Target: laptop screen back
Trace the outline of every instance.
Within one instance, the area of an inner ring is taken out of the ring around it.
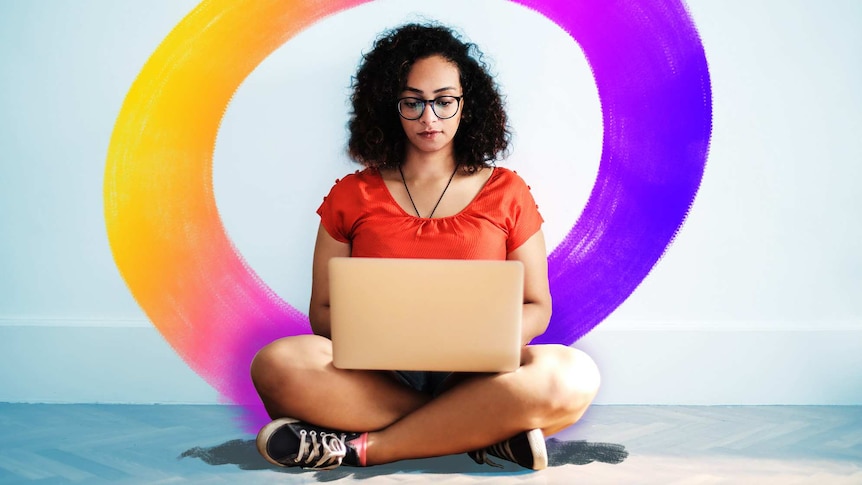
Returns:
[[[329,264],[331,333],[335,367],[351,369],[499,372],[516,370],[520,364],[523,293],[523,265],[516,261],[345,258],[333,258]]]

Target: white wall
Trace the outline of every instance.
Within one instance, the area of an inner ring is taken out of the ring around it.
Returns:
[[[708,54],[714,99],[714,127],[710,155],[701,191],[679,236],[649,277],[612,316],[578,344],[592,353],[604,371],[600,403],[767,403],[862,404],[862,256],[858,250],[862,229],[862,192],[854,186],[862,177],[862,95],[857,88],[862,77],[862,4],[857,2],[707,1],[688,2]],[[102,181],[108,140],[125,93],[149,55],[195,2],[52,2],[49,7],[22,1],[0,2],[0,229],[0,401],[216,402],[216,394],[188,370],[147,323],[114,267],[105,233],[102,206]],[[601,112],[589,69],[576,44],[551,22],[521,7],[499,0],[427,3],[391,0],[374,2],[318,22],[273,54],[242,85],[224,118],[214,160],[214,183],[218,206],[232,240],[259,275],[285,299],[303,310],[308,299],[310,259],[317,205],[336,177],[355,168],[343,156],[347,88],[360,53],[383,28],[427,16],[458,26],[489,55],[507,98],[517,139],[509,163],[530,182],[547,221],[546,231],[551,249],[574,223],[595,178],[601,145]]]

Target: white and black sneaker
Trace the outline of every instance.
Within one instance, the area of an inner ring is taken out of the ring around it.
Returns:
[[[256,440],[258,451],[269,462],[279,466],[290,467],[298,466],[309,469],[328,470],[342,465],[361,466],[359,457],[355,448],[351,441],[363,437],[361,433],[336,431],[311,425],[292,418],[281,418],[273,421],[262,428],[258,434]]]
[[[468,453],[471,458],[479,464],[487,464],[502,468],[502,466],[492,461],[487,456],[491,455],[515,463],[525,468],[536,470],[541,470],[546,468],[548,464],[548,456],[543,433],[540,429],[534,429],[527,432],[523,432],[509,439],[486,448]]]

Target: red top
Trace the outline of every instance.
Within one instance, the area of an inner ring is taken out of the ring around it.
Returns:
[[[337,181],[317,211],[326,230],[335,240],[351,244],[351,257],[362,257],[505,260],[507,255],[525,242],[540,229],[543,220],[526,184],[517,174],[505,168],[495,167],[492,175],[474,199],[460,212],[452,216],[436,218],[420,218],[405,212],[393,198],[379,172],[370,168],[347,176]]]

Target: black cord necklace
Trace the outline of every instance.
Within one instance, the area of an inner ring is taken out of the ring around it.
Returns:
[[[456,164],[455,169],[449,179],[437,202],[428,217],[429,219],[432,218],[435,211],[449,187],[460,165]],[[399,165],[398,169],[402,179],[405,189],[413,207],[418,217],[422,217],[419,212],[417,208],[407,185],[401,166]]]

